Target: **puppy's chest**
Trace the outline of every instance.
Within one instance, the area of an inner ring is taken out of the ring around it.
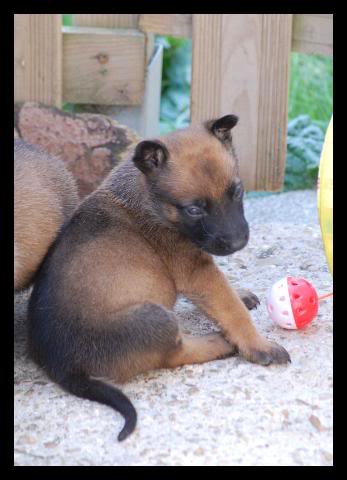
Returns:
[[[164,263],[169,275],[173,281],[175,285],[177,293],[182,293],[186,291],[191,277],[191,273],[193,272],[196,267],[196,256],[192,252],[185,249],[177,246],[160,254],[161,258],[163,263]]]

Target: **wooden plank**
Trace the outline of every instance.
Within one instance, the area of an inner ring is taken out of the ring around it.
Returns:
[[[287,135],[289,74],[290,58],[292,38],[292,15],[286,14],[264,14],[262,18],[261,32],[262,38],[260,64],[257,139],[257,150],[256,173],[254,185],[256,190],[276,191],[281,189],[283,184],[285,171]]]
[[[332,19],[333,18],[333,14],[304,14],[307,16],[319,17],[324,18],[328,18]],[[294,14],[294,19],[297,16],[303,15],[301,14],[296,14],[295,16]]]
[[[281,188],[284,174],[286,147],[288,73],[289,58],[291,45],[291,26],[292,16],[287,14],[223,14],[217,15],[193,14],[193,48],[191,109],[193,122],[233,113],[240,117],[239,125],[235,129],[235,144],[240,161],[240,174],[247,190],[263,190],[274,191]]]
[[[73,14],[73,25],[78,26],[90,27],[119,28],[138,28],[138,25],[140,14]],[[154,52],[154,34],[147,34],[145,39],[146,61],[148,64]]]
[[[14,14],[14,100],[17,102],[32,101],[36,101],[55,106],[60,107],[62,102],[62,33],[61,29],[62,21],[60,14]]]
[[[292,50],[307,53],[318,53],[328,55],[333,55],[333,14],[293,14],[293,27]],[[139,28],[145,32],[150,32],[163,35],[169,35],[181,37],[192,37],[192,32],[193,14],[141,14],[139,22]]]
[[[147,68],[145,91],[143,101],[140,106],[122,106],[102,107],[98,106],[98,112],[111,116],[121,123],[128,126],[143,138],[156,137],[159,133],[160,100],[161,88],[162,69],[163,45],[156,45],[154,54]]]
[[[222,93],[220,89],[222,80],[221,77],[221,57],[223,14],[193,14],[192,63],[191,100],[191,113],[192,121],[198,121],[219,115],[222,101]],[[208,75],[205,74],[208,70]]]
[[[153,137],[159,135],[159,123],[160,111],[161,89],[162,71],[163,49],[163,45],[157,45],[153,54],[151,61],[148,65],[146,75],[146,83],[144,99],[142,107],[141,122],[139,133],[144,137]]]
[[[192,14],[140,14],[139,27],[143,32],[150,33],[148,32],[164,35],[168,35],[180,37],[191,37],[192,33]]]
[[[63,74],[64,82],[63,97],[65,102],[107,105],[139,105],[142,100],[144,90],[145,70],[145,36],[137,30],[131,29],[116,29],[77,27],[65,27],[63,38]]]
[[[150,33],[146,34],[145,35],[145,40],[146,60],[146,64],[148,65],[150,62],[155,51],[155,38],[154,34]]]
[[[139,14],[73,14],[73,26],[94,27],[117,28],[137,28],[138,24],[138,20]]]
[[[311,54],[314,53],[333,56],[333,15],[323,14],[301,14],[299,15],[294,15],[293,24],[293,35],[292,50]]]

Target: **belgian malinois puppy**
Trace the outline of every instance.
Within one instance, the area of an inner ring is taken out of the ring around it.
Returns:
[[[77,189],[73,177],[66,169],[62,161],[19,139],[14,139],[14,289],[19,290],[29,287],[39,266],[63,223],[69,219],[78,202]]]
[[[206,362],[238,353],[250,361],[265,365],[290,361],[285,349],[259,335],[252,323],[249,312],[240,297],[214,263],[212,255],[229,255],[245,246],[249,237],[249,228],[244,216],[242,199],[243,191],[231,137],[231,130],[237,122],[237,117],[229,115],[172,133],[155,140],[145,140],[138,144],[132,157],[114,169],[99,188],[83,201],[50,250],[39,272],[29,304],[29,343],[31,355],[48,373],[53,380],[75,395],[109,405],[124,416],[125,424],[118,437],[122,441],[134,430],[136,422],[136,411],[126,396],[112,385],[94,377],[102,377],[122,382],[137,374],[153,369],[172,368],[186,364]],[[178,294],[183,294],[217,323],[222,331],[198,337],[182,334],[173,310]],[[258,301],[251,293],[246,299],[249,307],[255,306]]]

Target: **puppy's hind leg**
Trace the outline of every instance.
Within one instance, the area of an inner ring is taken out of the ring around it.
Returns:
[[[127,319],[124,323],[122,335],[123,354],[118,355],[113,366],[113,377],[119,381],[124,381],[138,374],[151,370],[163,368],[172,368],[186,364],[202,363],[226,357],[237,353],[235,347],[225,340],[220,333],[214,333],[201,336],[190,336],[181,334],[177,320],[174,314],[160,305],[152,304],[145,304],[134,307],[127,312]]]
[[[109,320],[103,327],[93,328],[70,328],[70,335],[62,338],[59,348],[52,348],[52,344],[46,346],[47,355],[43,355],[41,346],[39,363],[44,364],[49,375],[68,391],[80,397],[108,405],[123,415],[126,423],[117,437],[121,441],[128,437],[136,425],[136,410],[130,401],[118,388],[94,377],[102,377],[122,382],[140,373],[155,369],[171,368],[188,363],[200,363],[226,356],[233,353],[233,347],[218,334],[207,335],[202,337],[189,337],[181,335],[175,315],[160,305],[152,304],[142,304],[134,306],[121,313],[119,311],[114,320]],[[52,352],[64,353],[63,357],[53,359]],[[57,346],[55,342],[58,336],[52,335],[48,338]],[[64,338],[69,340],[64,346]]]
[[[188,364],[203,363],[219,359],[228,357],[237,353],[236,347],[227,342],[220,333],[212,333],[201,336],[182,335],[180,343],[174,351],[168,355],[166,362],[167,367],[172,368],[183,365]]]

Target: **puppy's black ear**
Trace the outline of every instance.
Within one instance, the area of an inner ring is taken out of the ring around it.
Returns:
[[[159,141],[144,140],[137,145],[135,151],[133,158],[133,161],[137,168],[145,174],[150,174],[160,170],[163,167],[167,160],[169,155],[168,151],[165,145]]]
[[[208,130],[213,134],[223,143],[231,143],[232,138],[231,135],[231,129],[236,125],[238,121],[238,117],[234,115],[227,115],[215,120],[208,121],[206,125]]]

